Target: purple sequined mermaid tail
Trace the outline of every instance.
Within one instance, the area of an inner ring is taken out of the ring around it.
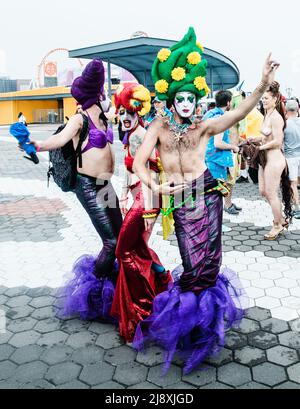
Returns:
[[[178,284],[170,285],[169,290],[157,296],[154,302],[152,315],[140,324],[135,334],[134,346],[138,351],[143,351],[149,342],[154,342],[165,350],[165,374],[168,370],[177,351],[185,363],[184,373],[188,374],[201,365],[205,359],[219,352],[225,344],[225,332],[234,325],[238,325],[243,316],[243,291],[239,289],[238,280],[234,272],[228,269],[224,269],[218,278],[216,285],[202,292],[198,295],[191,291],[183,292]]]
[[[203,196],[199,192],[208,191],[217,184],[208,170],[204,175],[190,185],[190,192],[194,197],[195,205],[185,205],[174,212],[175,228],[182,261],[182,273],[176,284],[170,286],[168,290],[155,298],[152,315],[138,326],[135,336],[134,345],[138,350],[142,350],[148,342],[154,342],[160,346],[166,351],[165,364],[165,372],[169,369],[173,357],[176,352],[180,353],[185,362],[184,372],[188,373],[195,369],[208,357],[218,352],[225,342],[225,331],[240,320],[243,316],[242,301],[243,293],[234,272],[225,268],[220,275],[222,260],[222,251],[221,246],[222,232],[223,199],[220,194],[214,193]]]
[[[117,196],[110,181],[106,181],[94,178],[86,175],[78,174],[76,188],[75,192],[77,197],[89,216],[97,232],[103,243],[103,247],[98,256],[96,257],[89,255],[82,256],[74,265],[72,273],[72,279],[68,280],[64,288],[59,291],[57,295],[59,298],[56,304],[57,315],[62,318],[67,318],[73,316],[78,315],[84,320],[88,320],[101,319],[110,320],[110,313],[115,290],[115,283],[117,279],[118,270],[115,253],[118,237],[122,223],[122,219]]]
[[[68,318],[79,315],[82,320],[93,320],[97,319],[114,322],[113,318],[110,315],[115,289],[115,285],[114,280],[107,278],[96,278],[95,272],[97,257],[86,255],[80,258],[74,265],[72,273],[75,276],[57,293],[56,314],[59,318]]]

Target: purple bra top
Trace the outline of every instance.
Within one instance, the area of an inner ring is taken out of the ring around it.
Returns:
[[[108,143],[113,144],[114,140],[114,136],[112,128],[108,128],[106,132],[97,128],[91,119],[89,115],[88,114],[89,124],[89,137],[87,146],[86,146],[82,152],[83,153],[84,153],[94,148],[102,149],[106,147]]]

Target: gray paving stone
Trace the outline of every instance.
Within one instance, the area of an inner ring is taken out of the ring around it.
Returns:
[[[251,333],[256,332],[260,330],[260,326],[258,322],[256,321],[245,318],[246,319],[243,319],[237,330],[236,328],[236,332],[239,332],[246,335]]]
[[[32,331],[27,331],[16,334],[9,340],[9,344],[17,348],[19,348],[30,345],[36,344],[40,337],[40,334],[35,331],[31,330]]]
[[[79,381],[75,380],[68,383],[62,385],[58,387],[58,389],[69,390],[76,390],[89,389],[91,388],[87,385]]]
[[[185,382],[180,382],[180,381],[174,385],[168,386],[168,390],[190,390],[197,389],[196,387],[192,385]]]
[[[0,390],[15,390],[20,389],[21,385],[20,383],[13,379],[7,379],[9,380],[0,381]]]
[[[74,320],[63,321],[61,327],[62,330],[67,333],[71,335],[75,334],[76,333],[87,331],[87,330],[89,327],[90,323],[77,319],[72,319]]]
[[[43,352],[43,348],[40,347],[36,345],[30,345],[28,346],[22,347],[17,349],[11,357],[10,359],[17,364],[20,365],[29,363],[33,361],[39,361],[40,358]]]
[[[44,363],[40,361],[36,361],[20,365],[14,375],[14,380],[15,378],[18,382],[25,383],[30,382],[42,379],[46,373],[48,369],[48,366]]]
[[[234,248],[230,246],[225,246],[227,245],[224,246],[223,244],[222,249],[224,253],[233,251],[234,249]]]
[[[39,288],[30,289],[26,292],[26,296],[27,295],[32,298],[37,298],[50,295],[51,290],[50,289],[45,287],[43,287]]]
[[[10,299],[6,296],[2,295],[0,295],[0,304],[1,306],[5,304],[6,304],[6,302]]]
[[[205,362],[208,364],[215,366],[221,366],[225,364],[229,363],[233,361],[233,351],[225,348],[223,348],[220,353],[213,357],[208,358]]]
[[[125,387],[124,386],[112,381],[111,381],[95,386],[93,386],[92,389],[107,390],[112,390],[125,389]],[[135,387],[132,388],[135,389]]]
[[[266,257],[277,258],[283,257],[285,255],[283,251],[278,251],[273,250],[265,252],[265,255]]]
[[[292,332],[289,332],[279,335],[279,338],[280,344],[294,349],[300,350],[300,333]]]
[[[65,384],[77,379],[82,369],[79,365],[72,363],[67,362],[69,363],[64,363],[56,365],[51,367],[45,376],[45,380],[46,379],[50,382],[56,385],[60,385]]]
[[[262,331],[260,331],[249,335],[249,345],[265,350],[266,350],[274,346],[278,345],[278,340],[276,335]]]
[[[240,246],[235,246],[235,251],[244,252],[244,253],[249,252],[252,250],[252,247],[244,245],[238,245]]]
[[[6,305],[11,308],[22,307],[28,305],[31,300],[31,298],[25,295],[21,295],[23,296],[13,297],[12,297],[7,301]]]
[[[249,346],[247,346],[243,348],[234,352],[236,362],[247,366],[252,367],[262,363],[266,362],[266,355],[264,351],[260,349]]]
[[[115,366],[135,361],[135,359],[137,354],[134,350],[129,348],[126,346],[122,346],[120,347],[111,349],[105,353],[104,360],[109,363]]]
[[[240,242],[236,240],[227,240],[226,243],[227,246],[230,246],[235,248],[235,247],[240,245]]]
[[[287,322],[273,318],[271,318],[267,320],[261,322],[261,327],[264,331],[273,333],[274,334],[280,334],[288,331],[289,330],[289,326]]]
[[[280,367],[280,366],[269,363],[264,363],[253,368],[253,380],[259,383],[267,385],[272,387],[284,382],[288,379],[287,378],[284,368]]]
[[[118,333],[112,332],[110,332],[99,336],[96,342],[96,345],[101,347],[107,350],[112,348],[116,348],[120,346],[124,345],[124,342]]]
[[[50,307],[45,307],[37,309],[32,313],[32,317],[39,320],[43,320],[51,318],[53,318],[54,313],[53,312],[53,307],[49,306]]]
[[[81,332],[71,335],[66,342],[66,345],[68,345],[75,349],[81,348],[83,347],[87,347],[94,344],[97,339],[97,335],[86,331],[87,332]]]
[[[108,364],[102,362],[102,363],[90,365],[84,367],[79,378],[82,381],[87,384],[91,386],[95,386],[112,380],[114,374],[115,368]],[[127,377],[130,377],[130,373],[127,373]]]
[[[265,253],[271,251],[271,247],[266,245],[267,244],[263,244],[255,247],[255,251],[261,252],[267,254]]]
[[[20,287],[19,287],[8,289],[5,293],[6,296],[12,298],[21,296],[25,294],[26,294],[27,288],[24,286]]]
[[[211,367],[207,366],[209,367],[204,367],[199,370],[200,371],[195,371],[188,375],[184,375],[182,379],[183,381],[198,387],[203,386],[204,386],[211,383],[216,382],[217,372],[216,368]]]
[[[102,348],[94,346],[88,346],[75,351],[72,356],[72,361],[82,365],[86,365],[95,364],[103,361],[105,351]]]
[[[52,306],[56,298],[48,296],[44,296],[42,297],[37,297],[30,301],[29,305],[35,308],[41,308],[45,307]]]
[[[300,389],[300,384],[299,384],[292,382],[286,382],[278,386],[274,387],[274,389],[291,390],[295,390]]]
[[[251,382],[252,378],[250,369],[246,367],[236,363],[229,363],[231,364],[227,364],[220,368],[218,368],[218,381],[234,387],[242,386],[243,385],[247,383]]]
[[[8,327],[7,325],[8,330],[14,333],[18,333],[31,330],[34,328],[38,321],[30,317],[25,317],[27,318],[22,318],[17,320],[13,320],[10,324],[9,322]]]
[[[153,347],[148,348],[146,353],[140,352],[137,355],[136,361],[147,366],[154,366],[162,364],[164,361],[163,352],[161,348],[153,346]]]
[[[246,390],[256,390],[267,389],[271,389],[271,388],[265,385],[259,384],[261,383],[254,382],[250,382],[248,383],[237,388],[237,389]]]
[[[247,310],[246,314],[247,318],[257,321],[263,321],[268,319],[272,317],[271,314],[272,313],[268,310],[257,307],[255,307],[248,310]]]
[[[7,361],[0,362],[0,381],[6,380],[13,376],[17,368],[17,365],[16,365],[10,361],[6,360]]]
[[[3,286],[0,286],[0,295],[4,294],[7,290],[7,288]]]
[[[35,327],[35,331],[40,332],[38,333],[44,334],[59,330],[61,327],[61,323],[58,319],[54,318],[50,318],[48,319],[39,321]]]
[[[31,315],[34,310],[32,307],[28,306],[25,306],[21,307],[16,307],[12,309],[10,309],[7,313],[7,317],[14,320],[28,317]],[[35,318],[34,316],[33,318]]]
[[[0,333],[0,345],[2,345],[7,344],[14,334],[9,331],[6,331],[4,334]]]
[[[289,366],[298,362],[299,360],[297,353],[295,350],[285,347],[280,345],[280,346],[275,347],[268,350],[267,353],[268,361],[283,366]]]
[[[46,350],[41,356],[41,360],[50,365],[54,365],[68,361],[71,357],[73,353],[73,349],[69,347],[64,345],[56,345],[51,348]]]
[[[59,344],[61,344],[65,343],[65,342],[68,337],[69,336],[65,333],[61,331],[57,331],[42,335],[38,341],[38,345],[42,346],[49,347]]]
[[[234,388],[228,385],[226,385],[220,382],[214,382],[200,388],[200,389],[209,390],[225,390],[234,389]]]
[[[226,342],[225,346],[230,349],[235,350],[233,349],[241,348],[247,345],[247,337],[244,335],[236,332],[231,331],[227,333],[226,338]]]
[[[182,370],[176,366],[175,365],[171,365],[170,369],[166,375],[163,375],[163,371],[164,367],[163,365],[160,365],[150,368],[147,380],[151,383],[153,383],[158,386],[165,388],[172,385],[176,384],[176,382],[180,381],[182,376]]]
[[[19,389],[40,390],[50,390],[55,389],[55,386],[43,379],[44,380],[37,380],[32,382],[26,383],[21,385]]]
[[[300,384],[300,363],[294,365],[289,368],[288,369],[288,375],[291,381],[295,382],[299,384]]]
[[[0,362],[3,361],[8,360],[14,352],[16,350],[13,347],[7,344],[5,344],[0,346]]]
[[[149,382],[143,382],[129,387],[128,387],[125,389],[132,390],[153,390],[151,389],[158,390],[163,388],[157,387],[159,386],[153,384]],[[168,389],[172,389],[172,387],[168,387]]]

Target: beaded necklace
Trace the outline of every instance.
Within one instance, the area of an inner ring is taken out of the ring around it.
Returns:
[[[182,139],[184,135],[186,135],[189,129],[194,123],[196,118],[194,116],[190,119],[191,123],[185,123],[181,124],[177,123],[174,117],[174,114],[172,114],[172,115],[168,117],[168,121],[167,121],[170,131],[174,133],[174,138],[177,142],[178,141]]]

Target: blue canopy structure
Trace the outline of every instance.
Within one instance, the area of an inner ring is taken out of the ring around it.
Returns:
[[[151,76],[151,68],[157,54],[161,48],[168,48],[175,44],[177,41],[146,37],[140,37],[131,39],[74,50],[69,52],[70,58],[81,58],[88,59],[99,58],[108,63],[108,77],[111,78],[111,64],[124,68],[132,74],[140,83],[144,85],[152,91],[154,91],[154,87]],[[225,56],[213,50],[205,48],[204,53],[204,57],[208,62],[208,69],[207,82],[212,91],[223,89],[229,89],[234,87],[240,82],[240,73],[238,68],[235,63]],[[110,93],[111,91],[111,81],[109,81]]]

